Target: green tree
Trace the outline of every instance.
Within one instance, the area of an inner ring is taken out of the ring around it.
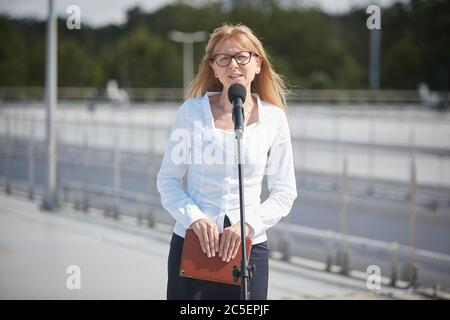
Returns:
[[[0,46],[0,86],[19,86],[23,84],[26,78],[27,72],[25,53],[26,49],[24,36],[19,31],[15,23],[7,18],[0,16],[0,33],[1,37]]]
[[[180,87],[182,82],[181,60],[177,54],[175,46],[166,39],[156,34],[147,31],[145,27],[139,26],[132,30],[128,33],[123,35],[113,47],[104,48],[109,56],[109,67],[111,71],[107,76],[117,78],[121,86],[140,87]]]

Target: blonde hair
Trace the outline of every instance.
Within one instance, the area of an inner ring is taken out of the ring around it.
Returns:
[[[280,108],[287,112],[287,106],[285,96],[288,92],[285,84],[281,77],[274,71],[270,63],[267,55],[260,40],[255,36],[249,27],[241,24],[232,25],[228,24],[224,24],[223,26],[215,29],[211,35],[205,50],[205,53],[199,67],[199,72],[191,84],[187,94],[188,98],[203,96],[208,91],[223,91],[223,86],[214,75],[214,71],[210,65],[210,61],[215,53],[214,50],[224,39],[231,39],[240,45],[256,53],[261,60],[261,68],[260,73],[256,75],[251,85],[251,92],[257,93],[262,100]]]

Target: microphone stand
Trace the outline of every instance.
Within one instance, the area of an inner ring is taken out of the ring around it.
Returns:
[[[240,207],[240,218],[241,236],[242,258],[240,272],[235,265],[233,268],[233,277],[236,281],[240,276],[241,280],[241,300],[250,300],[250,295],[248,283],[256,267],[247,265],[246,239],[245,232],[245,207],[243,181],[242,146],[242,142],[244,126],[244,116],[243,103],[241,99],[236,99],[233,104],[233,119],[235,126],[235,135],[237,142],[238,166],[239,193]]]

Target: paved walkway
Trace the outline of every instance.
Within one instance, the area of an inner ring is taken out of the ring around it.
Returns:
[[[170,227],[162,225],[152,229],[137,225],[134,219],[124,217],[119,222],[103,217],[101,213],[92,212],[86,214],[66,208],[56,213],[43,212],[38,209],[38,201],[32,202],[20,196],[0,194],[0,299],[165,299],[166,271]],[[391,290],[371,291],[367,289],[365,281],[322,271],[306,266],[301,266],[271,259],[270,266],[269,299],[387,299],[391,293],[400,298],[419,298],[411,294],[400,290]],[[74,276],[66,272],[70,265],[80,266],[81,289],[69,290],[66,284],[69,278]]]

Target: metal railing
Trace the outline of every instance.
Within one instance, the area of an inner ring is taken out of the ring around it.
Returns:
[[[325,90],[297,89],[293,88],[288,96],[288,101],[295,103],[314,103],[353,104],[357,103],[382,105],[385,104],[398,104],[418,105],[422,104],[419,94],[417,90],[348,90],[344,89],[334,90]],[[178,102],[183,100],[183,88],[123,88],[129,95],[132,101],[176,101]],[[38,100],[42,101],[44,97],[44,87],[0,87],[0,100],[7,101],[33,101]],[[91,99],[95,96],[100,100],[106,99],[104,93],[105,89],[90,87],[58,87],[58,98],[62,100],[80,100]]]
[[[114,143],[112,149],[98,147],[94,148],[90,142],[89,135],[82,135],[81,143],[66,144],[59,140],[59,166],[69,166],[79,174],[74,178],[59,179],[59,189],[63,191],[60,201],[74,204],[75,208],[88,212],[91,207],[105,211],[105,215],[118,219],[122,214],[136,217],[139,222],[146,221],[150,227],[157,223],[172,224],[171,217],[162,210],[155,188],[156,173],[161,155],[154,146],[155,141],[150,139],[147,153],[124,150],[118,142]],[[325,270],[332,271],[334,266],[338,266],[341,273],[349,274],[351,270],[365,271],[369,264],[381,265],[384,275],[390,278],[392,285],[398,285],[398,281],[402,280],[413,286],[419,283],[432,284],[439,283],[450,287],[448,281],[450,273],[450,256],[406,246],[346,235],[346,203],[349,197],[359,195],[348,187],[349,177],[347,167],[341,176],[330,179],[333,190],[341,192],[341,232],[319,230],[283,222],[269,231],[271,247],[280,252],[285,260],[290,260],[294,255],[324,262]],[[4,164],[3,171],[5,192],[11,192],[16,188],[24,188],[32,199],[36,193],[38,166],[45,159],[41,141],[36,140],[35,133],[40,121],[30,118],[17,118],[16,121],[24,121],[30,125],[17,136],[17,126],[13,132],[11,123],[6,120],[2,141],[1,156]],[[373,149],[412,154],[425,153],[440,157],[449,157],[449,150],[442,148],[402,147],[380,144],[370,145],[362,143],[339,141],[340,146],[349,146],[363,150]],[[151,137],[158,133],[163,136],[169,134],[166,126],[149,127],[145,125],[107,122],[95,126],[118,130],[122,129],[147,132]],[[145,192],[127,190],[124,186],[125,178],[135,174],[148,182]],[[412,181],[401,201],[415,200],[411,203],[411,208],[423,204],[416,181]],[[104,169],[112,179],[105,185],[90,184],[90,176]],[[294,144],[331,145],[337,142],[307,138],[294,139]],[[126,160],[131,154],[142,161],[137,167],[126,165]],[[79,127],[87,125],[85,121],[71,121],[63,120],[58,123],[62,126],[71,124]],[[28,180],[27,184],[17,183],[18,177],[13,177],[13,171],[21,171],[23,181]],[[437,198],[440,205],[449,205],[449,195]],[[27,170],[13,170],[21,158]],[[107,155],[101,162],[101,151]],[[413,164],[411,170],[412,176],[416,169]]]
[[[293,146],[304,153],[313,146],[339,147],[342,153],[351,148],[358,150],[363,153],[373,150],[394,152],[393,153],[413,155],[420,153],[431,155],[442,161],[450,157],[450,149],[416,146],[406,146],[390,144],[377,144],[341,141],[312,138],[293,138]],[[402,201],[410,201],[410,188],[402,183],[373,178],[360,178],[352,176],[352,186],[347,192],[352,196],[370,196],[375,198]],[[44,151],[36,145],[35,127],[39,125],[39,121],[28,118],[8,117],[8,120],[23,121],[29,125],[29,133],[24,136],[22,131],[21,143],[16,144],[15,156],[20,158],[27,159],[28,167],[30,198],[33,198],[33,186],[35,182],[35,156],[44,161]],[[89,154],[94,147],[90,145],[89,134],[84,133],[75,140],[66,145],[66,151],[61,154],[59,165],[77,166],[82,176],[89,176],[88,167],[95,168],[100,166],[89,160]],[[112,146],[113,159],[107,164],[102,164],[100,168],[107,169],[116,180],[113,184],[118,185],[120,176],[114,166],[118,166],[122,170],[139,174],[147,174],[147,171],[134,168],[123,168],[118,159],[121,155],[125,157],[136,155],[144,158],[149,166],[159,164],[162,154],[162,150],[155,150],[155,141],[150,141],[148,148],[148,154],[138,151],[122,150],[118,144]],[[340,191],[339,175],[327,174],[312,171],[297,167],[298,186],[321,190]],[[95,124],[99,128],[113,132],[119,130],[123,132],[137,131],[141,134],[146,132],[149,137],[159,136],[164,137],[168,136],[167,127],[163,125],[155,125],[149,126],[138,124],[131,125],[112,121],[103,121]],[[417,204],[433,208],[450,206],[450,196],[445,188],[436,188],[435,192],[429,193],[431,186],[419,186],[417,197]],[[12,126],[7,120],[2,151],[0,151],[4,161],[6,190],[10,190],[11,178],[11,162],[14,137],[11,131]],[[90,124],[82,120],[59,120],[60,126],[72,126],[80,128],[79,132],[83,132],[82,128]],[[96,149],[101,150],[106,147],[97,146]],[[78,159],[75,155],[81,155]],[[377,188],[377,184],[383,186]],[[113,140],[116,135],[112,134]]]

